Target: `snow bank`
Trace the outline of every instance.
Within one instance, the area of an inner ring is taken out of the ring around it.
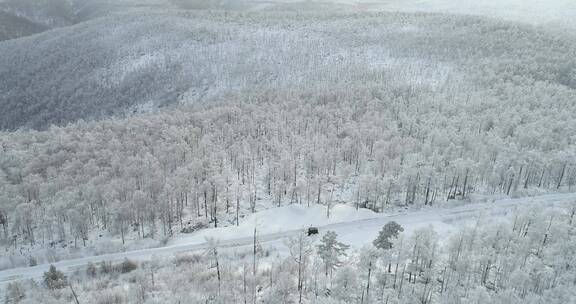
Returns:
[[[338,223],[373,218],[381,216],[367,209],[361,209],[357,210],[353,207],[341,204],[333,206],[330,210],[330,218],[327,217],[327,212],[326,207],[318,205],[307,207],[303,205],[292,204],[287,206],[261,211],[248,216],[239,226],[234,226],[202,230],[190,235],[177,238],[169,242],[169,245],[174,245],[201,242],[205,241],[205,238],[213,238],[221,240],[227,240],[245,237],[251,237],[256,226],[261,234],[273,234],[302,229],[312,226],[323,226]]]
[[[310,207],[294,204],[288,206],[262,211],[249,216],[245,221],[241,223],[240,228],[248,228],[253,230],[254,226],[265,227],[267,233],[275,233],[303,228],[311,226],[325,225],[333,223],[369,218],[377,216],[374,212],[366,209],[361,209],[357,210],[350,206],[339,204],[330,209],[330,218],[327,218],[327,212],[324,206],[315,205]]]

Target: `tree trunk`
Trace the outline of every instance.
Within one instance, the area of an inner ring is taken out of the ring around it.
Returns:
[[[237,196],[236,203],[236,225],[239,226],[239,215],[240,205],[240,201],[238,197]]]
[[[369,298],[370,284],[372,268],[372,261],[369,262],[368,274],[366,290],[366,303],[368,303],[370,302]]]
[[[564,164],[564,166],[562,166],[562,170],[560,174],[560,178],[558,180],[558,186],[557,184],[556,189],[560,189],[560,187],[562,184],[562,179],[564,179],[564,173],[566,173],[566,165],[568,164]]]
[[[513,184],[514,179],[514,175],[512,175],[510,179],[509,184],[507,188],[506,195],[509,195]]]
[[[80,303],[76,294],[72,286],[73,285],[69,283],[69,287],[75,300],[75,302],[76,304],[80,304]]]
[[[558,182],[557,187],[557,189],[559,189],[561,185],[565,172],[567,166],[566,162],[563,166]]]
[[[466,172],[464,181],[463,185],[462,194],[462,198],[465,198],[467,183],[468,179],[469,169],[467,169]]]

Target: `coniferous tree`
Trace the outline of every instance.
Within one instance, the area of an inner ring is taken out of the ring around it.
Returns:
[[[57,270],[55,266],[54,265],[50,265],[50,267],[48,271],[44,273],[44,282],[47,288],[52,289],[52,290],[65,288],[67,285],[67,281],[66,277],[61,271]]]
[[[403,227],[397,223],[392,221],[384,225],[377,238],[373,241],[373,245],[377,248],[386,250],[391,249],[393,244],[392,240],[398,236],[400,232],[404,231]]]

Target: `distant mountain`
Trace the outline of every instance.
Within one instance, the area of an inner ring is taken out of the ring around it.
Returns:
[[[45,31],[48,27],[42,25],[31,21],[23,17],[20,17],[10,13],[0,10],[0,41],[26,36],[37,33]]]
[[[407,83],[433,88],[454,83],[454,78],[474,82],[474,89],[458,86],[463,91],[487,90],[507,101],[509,91],[500,87],[504,83],[527,83],[542,82],[561,86],[571,90],[576,89],[576,49],[572,40],[516,24],[474,17],[433,14],[379,13],[355,14],[293,13],[276,11],[262,12],[244,12],[205,10],[151,9],[147,7],[105,8],[104,17],[87,17],[87,21],[26,37],[0,42],[0,130],[11,130],[22,128],[44,129],[53,124],[63,125],[82,119],[88,120],[153,111],[161,108],[225,98],[229,100],[241,99],[252,93],[257,100],[270,90],[282,90],[300,94],[314,88],[319,95],[326,90],[361,87],[371,84]]]
[[[0,4],[0,10],[18,17],[24,18],[32,22],[49,28],[65,26],[74,23],[74,11],[79,0],[8,0]]]
[[[259,46],[242,43],[242,39],[252,39],[255,24],[233,28],[234,18],[227,21],[217,20],[225,15],[200,12],[139,10],[126,13],[119,13],[19,39],[0,42],[0,129],[12,129],[22,127],[43,128],[53,124],[61,125],[75,120],[106,117],[147,110],[176,103],[186,95],[188,100],[196,100],[215,95],[222,89],[241,87],[257,80],[242,76],[254,73],[254,69],[245,69],[241,62],[253,66],[255,62],[247,62],[247,54]]]
[[[0,3],[0,40],[12,39],[37,33],[48,29],[70,25],[74,23],[75,16],[74,13],[74,2],[66,0],[8,0]]]
[[[173,5],[167,0],[59,0],[6,0],[0,2],[0,41],[10,39],[27,36],[50,29],[73,25],[82,22],[107,15],[116,12],[125,11],[134,8],[141,8],[145,7],[152,8],[158,7],[167,8]]]

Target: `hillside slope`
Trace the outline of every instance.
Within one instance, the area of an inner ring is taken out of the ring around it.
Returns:
[[[30,21],[28,19],[17,16],[0,10],[0,41],[26,36],[44,31],[48,28],[46,27]]]
[[[84,0],[7,0],[5,1],[0,1],[0,41],[27,36],[48,30],[49,29],[71,25],[76,22],[75,10],[77,4]]]
[[[449,79],[480,78],[468,92],[485,87],[491,90],[494,74],[502,74],[506,81],[518,76],[531,81],[541,81],[571,89],[576,88],[576,48],[573,40],[514,24],[474,18],[443,15],[387,13],[363,14],[333,14],[258,12],[221,12],[136,9],[27,37],[0,43],[0,105],[3,109],[0,119],[0,129],[11,130],[23,127],[43,129],[53,124],[62,125],[81,119],[91,119],[153,110],[160,107],[242,94],[247,90],[292,88],[296,93],[307,87],[349,86],[353,83],[382,82],[381,75],[396,75],[392,81],[408,81],[436,86]]]
[[[117,0],[113,1],[109,0],[6,0],[0,2],[0,41],[28,36],[34,34],[51,29],[65,27],[112,14],[116,12],[124,12],[132,9],[143,8],[155,9],[159,7],[165,9],[173,6],[169,0]]]

